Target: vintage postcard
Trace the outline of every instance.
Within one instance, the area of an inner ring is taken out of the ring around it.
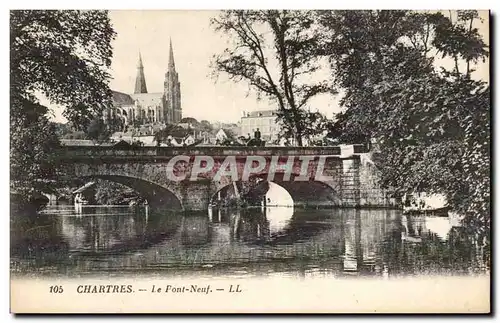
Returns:
[[[491,256],[490,219],[490,148],[489,11],[472,10],[220,10],[10,10],[10,310],[17,313],[489,313]]]

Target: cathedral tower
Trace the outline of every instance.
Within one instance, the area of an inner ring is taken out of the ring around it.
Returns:
[[[173,51],[172,42],[170,38],[170,43],[169,58],[168,67],[167,71],[165,75],[164,90],[165,95],[166,103],[165,119],[170,121],[172,123],[179,123],[182,118],[181,99],[180,87],[180,83],[178,79],[178,73],[176,72]]]
[[[143,93],[147,93],[146,80],[145,82],[144,70],[141,55],[139,51],[139,59],[137,67],[137,72],[135,86],[134,94]]]

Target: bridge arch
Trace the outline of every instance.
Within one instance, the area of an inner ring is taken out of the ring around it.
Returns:
[[[272,182],[282,187],[289,193],[293,200],[296,207],[322,207],[341,206],[341,193],[339,189],[335,189],[330,185],[326,183],[312,179],[305,181],[299,181],[293,180],[300,175],[292,173],[289,180],[285,177],[285,173],[279,172],[274,175]],[[269,177],[269,173],[262,173],[252,176],[254,177],[258,177],[266,181]]]
[[[217,204],[221,203],[216,201],[220,199],[227,202],[229,196],[229,200],[236,195],[235,191],[237,188],[239,195],[247,194],[247,201],[251,206],[260,205],[261,201],[259,197],[267,194],[271,189],[275,189],[282,190],[285,195],[285,200],[289,200],[292,201],[291,203],[283,203],[274,206],[293,206],[293,200],[293,199],[286,189],[279,185],[273,182],[262,181],[251,187],[247,181],[235,181],[221,186],[213,191],[216,193],[212,193],[209,201],[213,204]],[[280,199],[281,202],[284,199]]]
[[[323,207],[342,206],[342,199],[340,189],[335,189],[331,186],[323,182],[314,180],[304,181],[296,181],[292,180],[299,174],[291,174],[291,180],[284,180],[284,173],[276,173],[272,181],[268,181],[268,173],[260,173],[250,177],[250,182],[256,180],[254,179],[259,178],[263,181],[260,183],[273,183],[287,191],[293,201],[293,206],[298,207]],[[217,197],[218,193],[230,189],[234,185],[231,181],[230,183],[220,183],[223,184],[214,189],[215,193],[212,195],[211,200]],[[256,192],[256,194],[266,194],[268,187],[262,187],[262,185],[256,188],[262,192]],[[235,183],[242,183],[240,180]]]
[[[122,184],[135,190],[143,197],[147,200],[149,205],[156,207],[168,208],[174,210],[181,210],[182,206],[181,199],[172,191],[162,186],[140,178],[129,176],[117,175],[90,174],[92,175],[83,175],[77,177],[84,179],[99,179],[106,180]]]

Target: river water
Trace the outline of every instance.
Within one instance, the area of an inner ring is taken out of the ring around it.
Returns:
[[[489,259],[483,247],[478,245],[459,223],[447,217],[428,217],[406,216],[398,210],[362,209],[306,210],[289,207],[273,207],[250,209],[215,209],[200,213],[180,214],[140,207],[102,207],[84,206],[80,211],[68,205],[49,207],[39,214],[23,215],[18,214],[11,217],[11,272],[16,275],[61,277],[110,276],[178,276],[182,275],[240,277],[268,275],[312,276],[319,275],[350,276],[379,276],[383,277],[417,275],[468,275],[478,273],[489,273]]]

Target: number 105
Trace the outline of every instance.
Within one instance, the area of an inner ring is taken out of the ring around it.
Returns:
[[[61,286],[54,285],[49,287],[50,293],[63,293],[63,289],[62,286]]]

